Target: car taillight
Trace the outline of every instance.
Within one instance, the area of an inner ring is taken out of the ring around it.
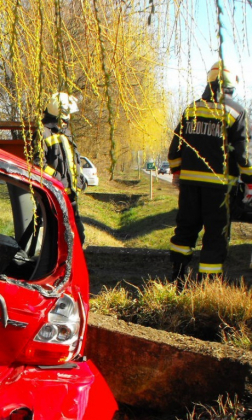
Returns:
[[[48,319],[49,322],[43,325],[36,336],[35,341],[47,343],[51,343],[64,344],[69,346],[73,350],[76,348],[80,326],[80,318],[78,305],[69,295],[65,295],[61,298],[59,298],[53,310],[49,312]]]
[[[47,322],[40,328],[33,341],[29,343],[25,350],[25,355],[29,364],[36,364],[51,365],[64,363],[72,359],[78,347],[81,321],[80,314],[80,310],[77,302],[73,298],[68,295],[65,295],[58,299],[53,309],[49,312]]]

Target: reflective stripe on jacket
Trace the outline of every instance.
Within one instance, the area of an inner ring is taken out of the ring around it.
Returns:
[[[225,106],[216,102],[201,99],[191,104],[185,111],[180,122],[177,127],[169,149],[168,158],[172,173],[180,171],[180,182],[203,184],[213,184],[216,186],[221,186],[236,182],[239,176],[246,183],[252,183],[252,157],[250,124],[246,113],[243,107],[234,101],[229,95],[225,95],[224,100]],[[226,127],[227,141],[224,142],[223,131]]]
[[[34,141],[34,163],[42,168],[44,172],[52,176],[56,176],[63,184],[67,193],[71,195],[71,192],[75,193],[83,188],[84,179],[81,172],[80,163],[80,156],[77,150],[76,144],[72,141],[72,137],[70,131],[66,130],[63,132],[54,133],[51,129],[44,127],[43,136],[42,138],[43,146],[42,160],[41,161],[38,144],[39,144],[38,139],[39,133],[36,134]]]

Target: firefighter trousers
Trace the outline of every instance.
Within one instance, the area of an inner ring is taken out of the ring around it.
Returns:
[[[176,224],[175,233],[170,242],[170,258],[172,262],[187,265],[190,261],[200,232],[203,228],[202,246],[200,254],[199,273],[210,274],[221,274],[223,271],[223,264],[227,254],[229,230],[229,212],[225,188],[218,188],[213,185],[207,186],[202,186],[190,184],[180,184],[179,203],[179,207],[176,219]]]

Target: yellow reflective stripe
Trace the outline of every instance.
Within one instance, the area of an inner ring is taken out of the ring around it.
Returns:
[[[230,182],[234,184],[237,180],[237,178],[229,175],[227,179],[226,175],[207,172],[192,171],[186,170],[181,170],[180,177],[180,179],[188,180],[193,181],[209,182],[217,184],[227,185]]]
[[[252,175],[252,169],[251,165],[250,167],[241,167],[239,164],[239,167],[241,174]]]
[[[47,165],[44,169],[45,170],[43,171],[49,175],[53,176],[53,175],[55,171],[55,169]]]
[[[71,188],[65,188],[64,191],[68,194],[66,195],[71,195],[73,191],[72,192]],[[78,196],[80,191],[82,190],[78,188],[77,191],[74,191],[75,195]]]
[[[193,118],[198,117],[208,118],[220,120],[222,119],[224,114],[222,106],[219,104],[200,101],[200,102],[195,103],[190,105],[185,112],[184,116]]]
[[[66,136],[62,135],[60,135],[60,140],[64,146],[65,151],[68,157],[69,169],[71,173],[72,177],[72,186],[75,191],[76,191],[77,185],[77,171],[76,166],[74,160],[74,154],[72,145],[71,145]]]
[[[234,124],[236,120],[233,116],[232,114],[228,113],[226,115],[226,121],[229,127],[230,127]]]
[[[222,105],[213,103],[205,103],[201,101],[194,105],[189,106],[183,115],[187,118],[195,118],[199,117],[215,119],[222,120],[224,116],[226,121],[229,126],[233,125],[239,115],[239,113],[234,109],[227,105],[225,105],[225,108],[222,108]]]
[[[187,246],[183,246],[174,244],[171,242],[170,243],[170,251],[172,251],[180,253],[184,255],[190,255],[192,254],[192,250],[191,248]]]
[[[55,134],[53,135],[48,137],[44,139],[46,144],[47,144],[48,147],[54,146],[53,145],[61,142],[60,135]]]
[[[195,109],[189,109],[187,113],[186,112],[186,117],[191,117],[189,118],[198,117],[209,118],[213,119],[222,120],[223,116],[222,110],[215,110],[213,111],[206,108],[199,108]]]
[[[197,270],[201,273],[205,273],[209,274],[214,273],[222,273],[223,271],[223,265],[222,263],[218,264],[211,264],[199,263],[199,270]]]
[[[226,112],[227,112],[232,124],[235,122],[239,115],[239,112],[238,112],[234,109],[227,105],[225,106]]]
[[[178,159],[170,160],[169,158],[169,163],[171,168],[178,167],[181,165],[182,159],[180,158],[176,158]]]

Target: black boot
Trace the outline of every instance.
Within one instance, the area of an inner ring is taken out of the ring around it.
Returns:
[[[183,290],[186,279],[187,270],[186,269],[186,265],[185,265],[181,263],[173,263],[172,272],[172,282],[175,283],[176,281],[177,285],[177,290],[181,292]]]

